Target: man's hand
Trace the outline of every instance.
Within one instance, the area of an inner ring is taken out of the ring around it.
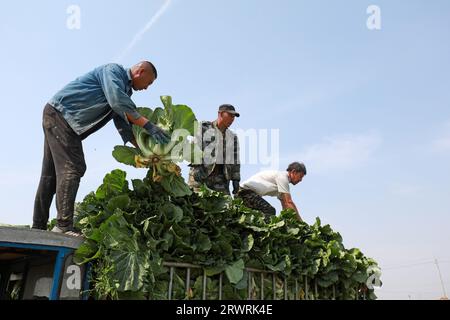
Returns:
[[[149,121],[142,127],[146,129],[149,134],[153,137],[158,144],[166,144],[170,141],[170,137],[161,129]]]
[[[233,180],[233,195],[236,195],[239,190],[240,187],[239,184],[240,181],[236,180]]]
[[[286,193],[282,193],[279,198],[281,202],[283,210],[284,209],[293,209],[297,214],[297,218],[299,221],[303,221],[301,217],[300,216],[299,211],[296,206],[292,199],[290,194]]]
[[[148,119],[143,116],[139,117],[140,118],[134,119],[130,114],[126,114],[127,118],[130,122],[147,130],[147,131],[155,140],[158,144],[165,144],[169,142],[170,141],[170,137],[161,129],[155,125],[151,123]]]

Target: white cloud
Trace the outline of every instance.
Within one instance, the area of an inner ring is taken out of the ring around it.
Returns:
[[[380,145],[382,140],[380,135],[371,133],[373,134],[345,135],[325,138],[324,141],[308,147],[301,153],[296,158],[304,161],[308,168],[311,168],[310,172],[319,173],[326,173],[332,170],[346,170],[355,168],[367,162]]]

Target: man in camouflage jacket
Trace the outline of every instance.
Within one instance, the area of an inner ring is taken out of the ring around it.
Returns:
[[[232,180],[233,188],[233,194],[237,193],[239,189],[240,176],[239,143],[237,135],[228,129],[234,121],[235,118],[240,116],[232,105],[225,104],[219,107],[218,116],[217,120],[212,122],[208,121],[201,122],[200,127],[196,135],[196,142],[200,145],[203,152],[203,156],[201,160],[201,164],[190,164],[190,170],[188,184],[194,191],[198,192],[203,183],[210,189],[230,195],[229,184]]]

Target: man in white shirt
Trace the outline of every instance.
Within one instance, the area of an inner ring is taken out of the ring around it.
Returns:
[[[297,208],[291,197],[289,183],[295,185],[302,181],[303,178],[306,174],[306,169],[304,163],[295,162],[290,164],[285,172],[277,171],[263,171],[253,176],[244,182],[242,184],[237,196],[243,200],[244,205],[249,208],[262,211],[268,219],[276,214],[276,210],[267,201],[262,198],[264,196],[276,196],[280,201],[284,210],[290,208],[297,212],[297,217],[299,221],[302,221]]]

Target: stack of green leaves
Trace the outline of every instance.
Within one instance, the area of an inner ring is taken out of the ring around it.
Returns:
[[[304,278],[316,279],[321,293],[321,298],[332,298],[334,284],[337,299],[356,299],[359,288],[365,287],[368,277],[381,273],[375,261],[366,257],[357,249],[345,249],[340,235],[332,230],[329,225],[322,226],[318,218],[313,226],[297,220],[293,211],[287,210],[266,222],[262,213],[245,207],[240,200],[203,188],[201,192],[179,197],[167,193],[162,184],[153,180],[153,173],[151,168],[144,179],[132,180],[130,189],[125,172],[117,169],[106,175],[102,184],[96,191],[89,194],[76,206],[76,225],[81,228],[86,239],[76,253],[77,263],[91,262],[93,270],[93,295],[99,299],[117,299],[134,298],[167,299],[168,271],[163,262],[183,262],[199,265],[212,277],[222,272],[226,275],[224,283],[224,299],[244,299],[248,282],[245,267],[278,272],[302,283]],[[174,298],[201,298],[201,277],[204,271],[192,272],[191,292],[186,296],[183,271],[175,276]],[[208,298],[217,298],[218,281],[210,278],[207,286],[211,294]],[[375,299],[374,290],[368,290],[367,298]],[[265,289],[266,297],[272,297],[272,291]]]

